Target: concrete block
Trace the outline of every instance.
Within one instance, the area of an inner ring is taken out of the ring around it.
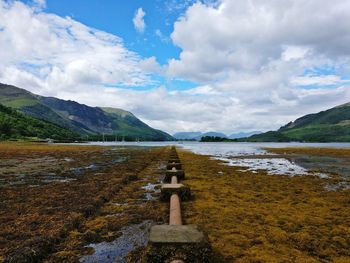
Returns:
[[[177,184],[163,184],[161,188],[161,192],[160,199],[163,201],[169,201],[172,194],[177,193],[179,196],[181,201],[191,200],[191,192],[189,187],[179,183]]]
[[[147,262],[158,263],[170,262],[176,259],[180,259],[185,262],[202,263],[206,263],[213,262],[213,255],[207,236],[195,225],[182,225],[178,226],[174,225],[156,225],[151,228],[149,243],[147,250]]]
[[[196,225],[156,225],[151,228],[149,242],[154,243],[158,243],[162,244],[167,243],[196,243],[205,242],[205,237],[203,233],[199,231]]]
[[[176,168],[177,170],[181,170],[182,168],[182,164],[180,163],[168,163],[167,166],[167,170],[172,170],[172,168]]]
[[[164,180],[162,180],[166,183],[172,182],[171,181],[172,176],[177,176],[178,180],[178,181],[186,179],[185,178],[185,174],[183,170],[167,170],[165,174]]]
[[[169,158],[168,163],[181,163],[180,159],[178,158]]]

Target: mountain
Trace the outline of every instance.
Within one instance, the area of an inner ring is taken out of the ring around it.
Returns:
[[[73,140],[79,138],[79,134],[78,134],[54,124],[46,121],[33,118],[25,115],[12,108],[4,106],[0,104],[0,140],[7,139],[17,139],[29,137],[44,139],[46,138],[50,138],[58,140]]]
[[[225,134],[217,132],[207,132],[200,135],[201,136],[196,137],[197,140],[201,140],[202,137],[207,137],[205,136],[214,137],[227,138],[227,136]]]
[[[120,109],[92,107],[73,101],[60,99],[52,97],[45,97],[33,94],[23,89],[10,85],[0,84],[0,103],[4,105],[18,110],[23,113],[32,117],[48,121],[82,135],[91,135],[106,134],[129,137],[138,138],[142,140],[172,140],[173,137],[162,131],[154,129],[141,121],[131,113]]]
[[[234,139],[243,138],[248,137],[253,135],[263,133],[260,131],[254,131],[250,132],[241,132],[232,134],[227,138]]]
[[[227,136],[225,134],[217,132],[208,132],[204,133],[200,132],[178,132],[173,135],[173,137],[179,140],[195,140],[200,141],[202,137],[207,136],[214,137],[218,137],[227,138]]]
[[[173,137],[176,139],[181,140],[193,140],[197,138],[197,137],[202,135],[202,133],[200,132],[179,132],[174,134],[173,133]]]
[[[252,136],[242,140],[253,141],[288,141],[323,142],[350,142],[350,102],[318,113],[306,115],[294,121],[287,124],[276,131],[272,131]]]

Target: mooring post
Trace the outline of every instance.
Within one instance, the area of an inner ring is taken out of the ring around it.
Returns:
[[[181,210],[180,199],[178,194],[177,193],[173,193],[170,198],[170,208],[169,225],[182,225]],[[171,179],[171,184],[177,184],[178,182],[177,176],[175,174]],[[174,166],[171,170],[176,171],[176,169]]]
[[[181,210],[180,199],[177,193],[175,193],[171,195],[170,202],[170,212],[169,221],[169,225],[182,225]]]
[[[171,180],[171,184],[177,184],[178,182],[177,176],[172,176]]]
[[[206,235],[195,225],[182,225],[181,205],[181,201],[191,200],[191,191],[189,187],[178,182],[185,179],[185,175],[182,169],[182,165],[174,147],[172,147],[170,158],[167,165],[167,168],[161,189],[161,193],[160,200],[170,202],[169,221],[169,225],[158,225],[152,226],[150,233],[149,244],[151,248],[148,254],[148,262],[159,262],[160,258],[163,260],[160,262],[181,263],[185,263],[184,259],[189,262],[203,262],[208,263],[211,255],[210,245]],[[156,253],[161,248],[161,254]]]

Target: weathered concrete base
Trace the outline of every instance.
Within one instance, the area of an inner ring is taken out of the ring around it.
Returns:
[[[211,248],[207,238],[202,231],[200,231],[196,225],[183,225],[179,226],[169,225],[156,225],[151,228],[147,258],[147,262],[152,262],[156,263],[161,262],[170,262],[175,259],[181,259],[185,262],[212,262]]]
[[[155,244],[174,243],[178,244],[179,243],[198,243],[205,242],[205,237],[203,233],[199,231],[197,225],[156,225],[151,228],[149,242]]]
[[[184,180],[185,178],[185,174],[183,170],[167,170],[165,174],[164,180],[162,180],[166,183],[172,182],[171,181],[172,176],[177,176],[178,180],[181,181],[179,180]]]
[[[177,193],[182,201],[189,200],[191,199],[191,192],[189,187],[182,184],[163,184],[161,188],[161,192],[160,199],[163,201],[169,201],[171,196],[173,193]]]
[[[180,163],[176,163],[176,162],[174,163],[168,163],[167,166],[167,170],[172,170],[172,168],[176,168],[176,170],[181,170],[182,168],[182,164]]]
[[[172,163],[173,162],[177,163],[181,163],[181,162],[179,158],[169,158],[168,161],[168,163]]]

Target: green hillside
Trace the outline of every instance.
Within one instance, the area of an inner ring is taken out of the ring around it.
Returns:
[[[105,113],[113,119],[112,123],[114,128],[120,130],[117,135],[126,136],[131,136],[146,140],[154,138],[157,140],[172,140],[173,137],[166,133],[162,131],[154,129],[150,127],[146,124],[137,118],[130,112],[121,109],[111,108],[101,108]]]
[[[54,123],[67,129],[69,129],[80,134],[84,134],[89,132],[88,129],[72,121],[61,116],[49,107],[44,105],[40,101],[41,97],[33,94],[23,89],[18,88],[14,86],[2,84],[0,82],[0,103],[5,106],[13,108],[18,110],[27,115]],[[94,133],[91,130],[90,133]]]
[[[73,140],[79,138],[79,134],[78,134],[49,122],[42,120],[36,119],[32,117],[26,116],[14,109],[4,106],[0,104],[0,140],[11,139],[19,139],[31,137],[32,138],[38,138],[42,139],[49,138],[59,140]]]
[[[252,136],[242,140],[249,141],[261,142],[266,141],[279,141],[283,142],[294,141],[317,142],[350,142],[350,103],[342,105],[318,113],[306,115],[282,127],[277,131],[272,131]]]
[[[23,89],[13,86],[0,83],[0,103],[8,107],[14,108],[29,116],[48,121],[80,134],[82,136],[94,136],[103,134],[108,135],[126,136],[129,138],[144,140],[173,140],[172,136],[164,132],[152,128],[141,121],[131,113],[120,109],[92,107],[73,101],[60,99],[52,97],[44,97],[33,94]]]

